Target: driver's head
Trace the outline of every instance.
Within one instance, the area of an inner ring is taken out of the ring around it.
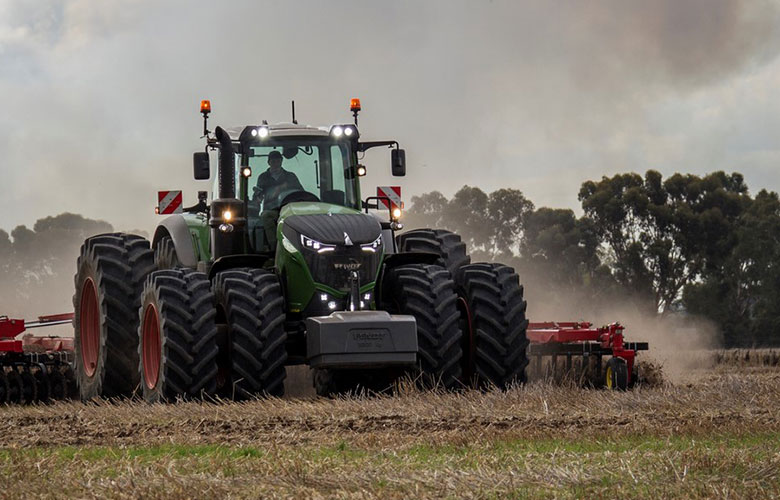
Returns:
[[[277,174],[281,169],[282,161],[282,154],[278,151],[271,151],[268,155],[268,162],[270,170],[272,174]]]

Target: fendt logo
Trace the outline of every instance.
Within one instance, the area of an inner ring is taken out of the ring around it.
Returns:
[[[347,263],[333,263],[335,269],[353,271],[360,269],[363,264],[359,262],[354,259]]]

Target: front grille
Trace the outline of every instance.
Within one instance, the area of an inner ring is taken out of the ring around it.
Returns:
[[[375,279],[381,256],[380,252],[367,252],[361,249],[359,245],[348,247],[339,245],[334,251],[319,253],[307,249],[303,250],[304,257],[315,282],[343,291],[349,291],[349,278],[353,270],[357,271],[360,278],[361,287]]]

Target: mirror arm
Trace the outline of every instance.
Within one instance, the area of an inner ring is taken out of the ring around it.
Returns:
[[[391,202],[390,198],[383,196],[374,196],[370,197],[367,197],[362,203],[365,213],[369,213],[369,209],[380,210],[379,201],[385,201],[388,212],[391,218],[392,218]],[[369,203],[370,200],[377,200],[374,204]]]
[[[199,213],[208,213],[207,198],[207,191],[198,191],[198,203],[190,207],[183,208],[183,212],[196,214]]]
[[[397,141],[373,141],[371,142],[366,142],[358,143],[358,148],[356,149],[360,152],[364,152],[369,149],[376,147],[385,146],[399,148],[399,145]]]

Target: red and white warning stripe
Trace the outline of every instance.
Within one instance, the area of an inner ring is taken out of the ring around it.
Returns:
[[[388,205],[388,201],[384,199],[379,199],[385,206],[391,210],[395,208],[402,208],[401,191],[401,186],[377,186],[377,196],[389,198],[390,207]]]
[[[162,215],[183,213],[183,206],[182,191],[158,191],[158,214]]]

